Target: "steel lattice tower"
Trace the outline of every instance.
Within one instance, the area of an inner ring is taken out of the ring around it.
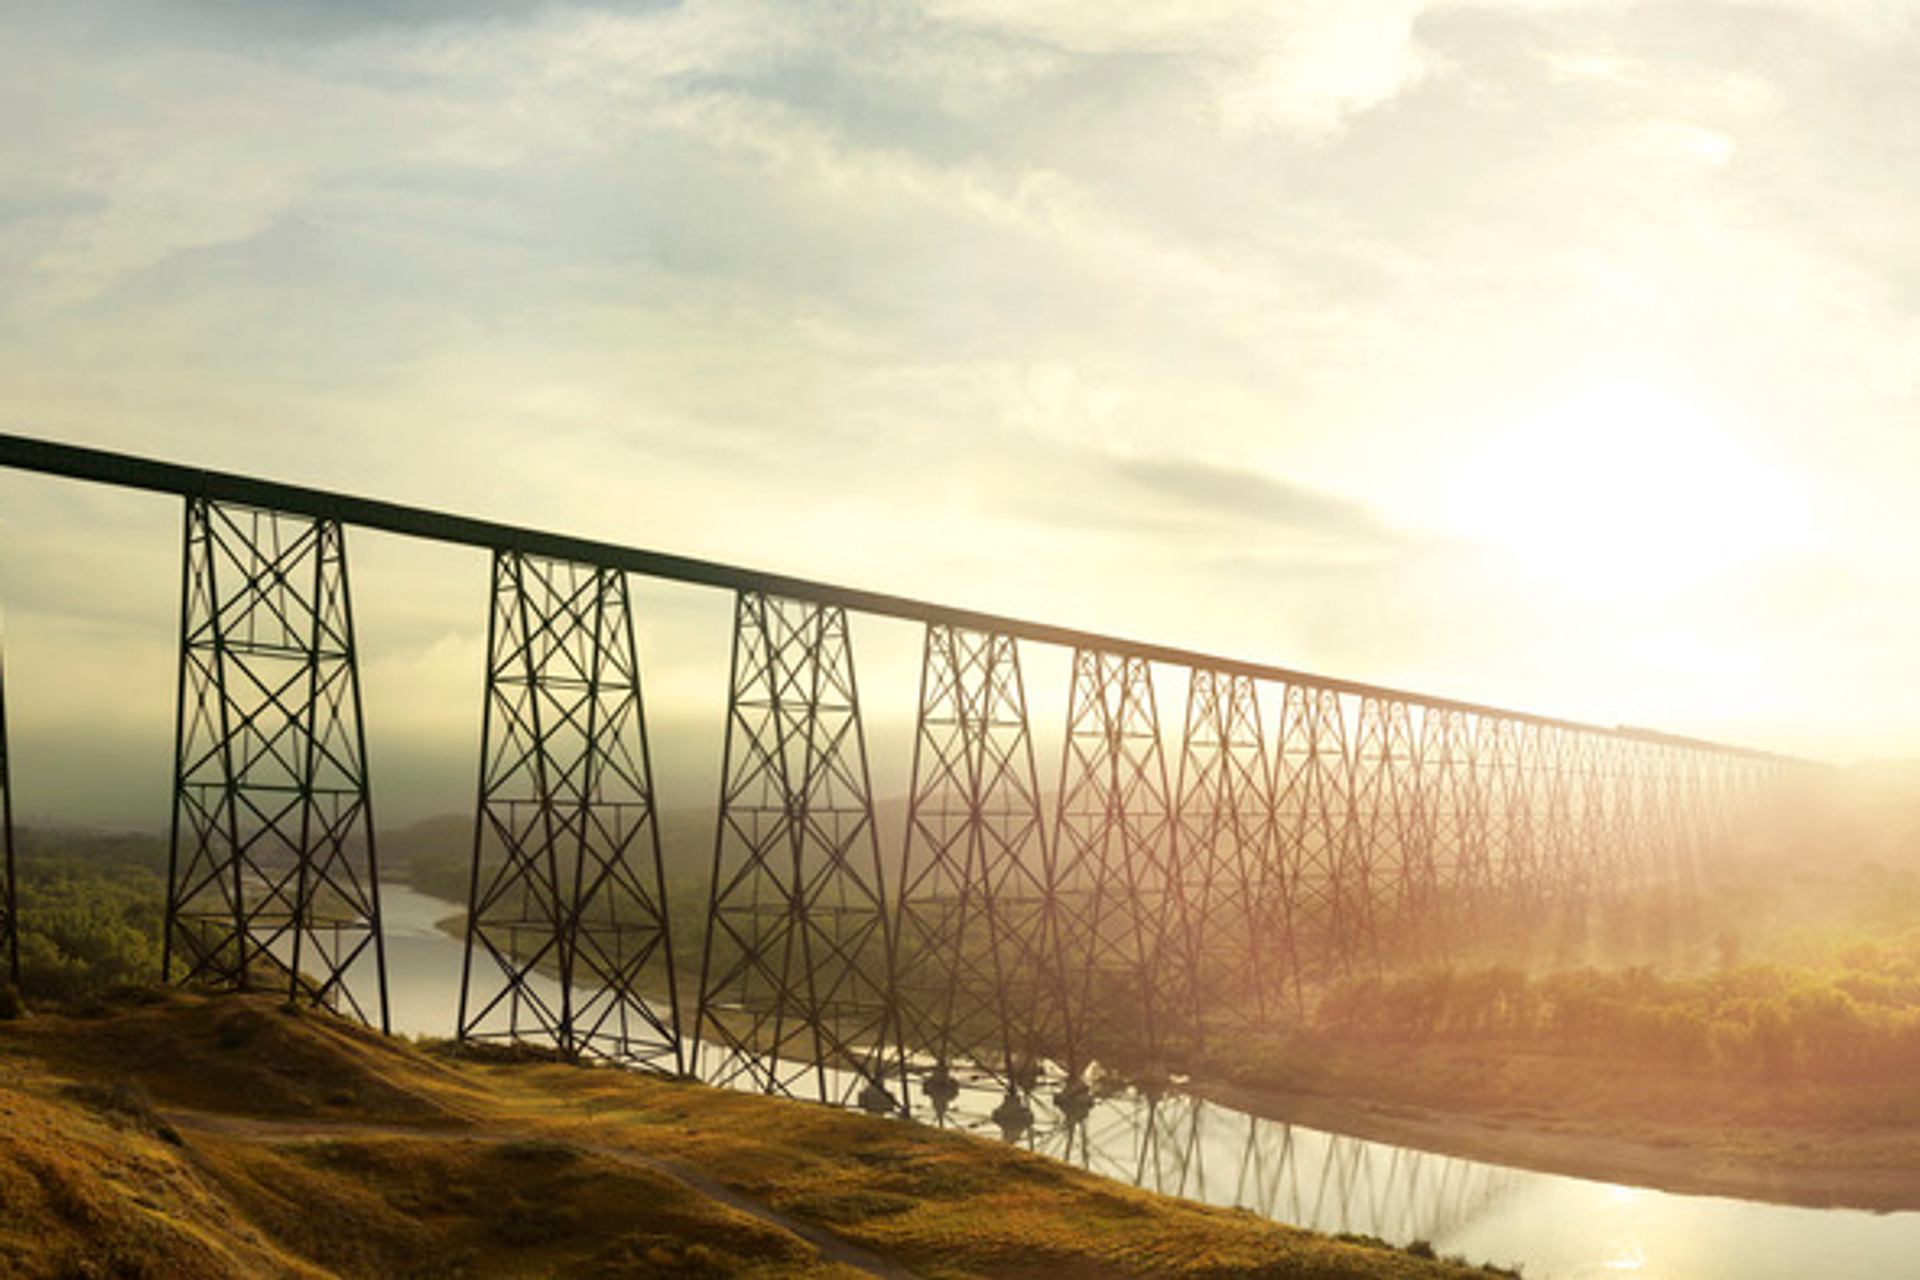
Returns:
[[[1499,717],[1476,717],[1474,777],[1482,829],[1479,860],[1473,865],[1473,888],[1476,909],[1491,929],[1506,919],[1508,877],[1515,863],[1514,844],[1516,833],[1512,818],[1512,803],[1518,768],[1511,722]]]
[[[1362,845],[1370,850],[1371,889],[1379,931],[1401,947],[1424,944],[1434,905],[1433,877],[1424,814],[1419,746],[1414,734],[1410,710],[1404,702],[1368,696],[1360,700],[1354,753],[1354,818]]]
[[[968,1062],[989,1072],[1018,1109],[1018,1095],[1036,1086],[1046,1052],[1044,1019],[1059,980],[1051,907],[1051,868],[1017,646],[1011,637],[933,623],[926,630],[903,871],[895,932],[902,1037],[910,1053],[930,1056],[934,1065],[924,1086],[938,1108],[954,1095],[953,1067]]]
[[[1600,744],[1588,735],[1569,734],[1565,752],[1570,788],[1571,821],[1565,877],[1569,893],[1590,904],[1611,893],[1611,877],[1603,863],[1601,847],[1606,821],[1604,758]]]
[[[1613,807],[1611,840],[1619,888],[1632,893],[1644,888],[1649,880],[1643,819],[1645,814],[1642,757],[1638,743],[1618,741],[1611,745],[1614,764],[1612,791]]]
[[[1125,1046],[1144,1051],[1151,1066],[1159,1065],[1166,1043],[1162,1003],[1155,976],[1169,922],[1170,796],[1148,661],[1082,648],[1075,651],[1056,822],[1056,911],[1066,980],[1060,1023],[1068,1076],[1075,1080],[1097,1050]]]
[[[1433,920],[1430,932],[1441,955],[1449,953],[1455,925],[1462,913],[1460,885],[1469,836],[1471,779],[1465,757],[1466,714],[1452,709],[1427,709],[1421,717],[1418,744],[1421,772],[1418,786],[1421,839],[1431,895]]]
[[[338,522],[189,497],[186,504],[174,802],[163,967],[164,979],[231,989],[284,987],[290,1000],[326,1005],[374,1022],[348,977],[369,952],[377,991],[377,1023],[385,1030],[388,1018],[385,955],[344,533]]]
[[[1454,897],[1464,919],[1480,916],[1490,908],[1494,893],[1494,846],[1499,830],[1499,813],[1494,797],[1492,751],[1493,732],[1488,718],[1473,713],[1459,718],[1454,745],[1459,754],[1455,762],[1455,793],[1459,806],[1461,844],[1455,870]]]
[[[1574,766],[1567,735],[1555,727],[1541,727],[1538,732],[1541,776],[1535,799],[1539,836],[1538,853],[1546,898],[1555,903],[1569,903],[1577,900],[1578,890],[1569,877],[1572,864],[1570,855],[1575,829]]]
[[[1281,734],[1275,758],[1278,839],[1300,941],[1297,947],[1305,979],[1319,979],[1350,971],[1359,955],[1372,954],[1372,904],[1364,895],[1370,880],[1352,797],[1354,783],[1344,710],[1337,692],[1287,684],[1283,696]]]
[[[1496,808],[1492,870],[1496,899],[1509,922],[1523,918],[1538,905],[1535,894],[1538,884],[1534,842],[1535,834],[1533,806],[1537,764],[1530,723],[1511,720],[1489,721],[1491,751],[1492,793]]]
[[[839,608],[740,591],[736,604],[727,734],[696,1027],[703,1077],[721,1085],[746,1081],[768,1093],[857,1102],[875,1111],[905,1106],[905,1062],[898,1040],[891,919],[882,870],[846,612]]]
[[[482,753],[459,1021],[460,1038],[544,1041],[570,1057],[590,1057],[681,1072],[685,1067],[650,756],[626,574],[602,567],[499,550],[494,553]]]
[[[1263,1025],[1281,1004],[1296,972],[1291,919],[1278,883],[1274,855],[1274,794],[1256,684],[1252,678],[1200,668],[1191,671],[1177,787],[1177,855],[1174,868],[1185,909],[1185,929],[1168,961],[1179,965],[1171,991],[1195,1012],[1195,1027],[1203,1036],[1208,1015],[1221,1010],[1233,1025]]]
[[[0,976],[17,988],[21,980],[14,824],[12,809],[12,794],[4,688],[4,664],[0,661],[0,852],[4,857],[4,867],[0,867],[0,962],[5,964]]]

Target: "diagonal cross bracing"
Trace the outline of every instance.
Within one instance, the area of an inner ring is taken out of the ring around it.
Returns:
[[[1302,977],[1311,981],[1349,972],[1371,955],[1374,943],[1371,850],[1365,845],[1354,795],[1355,781],[1347,716],[1339,693],[1290,684],[1283,692],[1280,735],[1275,755],[1276,820],[1282,870],[1290,887]]]
[[[1194,1030],[1203,1037],[1209,1018],[1217,1013],[1228,1026],[1264,1025],[1286,999],[1296,970],[1290,917],[1275,860],[1275,796],[1256,684],[1250,677],[1201,669],[1191,672],[1177,785],[1174,875],[1185,924],[1168,956],[1162,996],[1193,1011]]]
[[[846,612],[841,609],[743,591],[737,596],[722,782],[696,1024],[701,1075],[719,1084],[745,1084],[772,1093],[893,1110],[904,1104],[904,1062],[898,1042],[891,921],[880,855]]]
[[[685,1068],[650,755],[627,578],[618,570],[500,550],[494,554],[481,767],[458,1029],[461,1038],[547,1043],[566,1055],[680,1070]]]
[[[1078,648],[1074,660],[1055,829],[1056,909],[1065,983],[1058,1022],[1068,1075],[1076,1079],[1097,1051],[1124,1048],[1159,1066],[1166,1047],[1168,1014],[1154,982],[1169,927],[1171,843],[1170,795],[1149,663],[1140,658]]]
[[[910,1054],[932,1066],[926,1089],[937,1101],[953,1084],[953,1069],[964,1064],[984,1069],[1011,1095],[1035,1086],[1048,1056],[1046,1015],[1060,979],[1053,933],[1052,873],[1017,644],[1011,637],[934,624],[925,631],[920,699],[895,933],[902,1037]]]
[[[1423,945],[1428,939],[1436,897],[1424,792],[1421,784],[1422,759],[1410,709],[1405,703],[1368,696],[1360,699],[1355,746],[1353,819],[1361,846],[1371,850],[1369,896],[1375,903],[1374,919],[1383,941],[1403,949]]]
[[[344,533],[337,522],[190,498],[186,501],[175,781],[163,978],[226,989],[285,988],[290,999],[332,1007],[387,1027],[386,970]]]

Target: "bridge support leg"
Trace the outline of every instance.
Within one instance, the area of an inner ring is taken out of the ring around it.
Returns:
[[[4,856],[4,867],[0,869],[0,980],[18,989],[21,981],[19,950],[19,925],[12,795],[4,690],[4,670],[0,667],[0,856]]]
[[[1345,711],[1336,692],[1289,684],[1284,691],[1280,738],[1276,755],[1276,811],[1281,845],[1294,888],[1293,899],[1305,977],[1322,980],[1345,975],[1374,955],[1371,864],[1351,800],[1355,781]]]
[[[1060,1023],[1068,1073],[1075,1080],[1097,1051],[1144,1053],[1149,1070],[1165,1067],[1167,1017],[1156,978],[1168,930],[1171,805],[1149,663],[1141,658],[1079,648],[1075,650],[1056,824],[1058,938],[1068,982]]]
[[[1469,891],[1478,812],[1474,794],[1471,718],[1463,711],[1429,708],[1422,711],[1418,732],[1418,754],[1420,762],[1419,809],[1426,879],[1431,887],[1432,938],[1438,959],[1447,960],[1473,914]]]
[[[1559,727],[1541,727],[1535,735],[1539,754],[1533,800],[1537,823],[1536,853],[1544,896],[1550,909],[1563,913],[1574,901],[1567,878],[1566,851],[1571,839],[1573,824],[1571,766],[1567,750],[1567,735]]]
[[[284,989],[290,1000],[327,1006],[388,1028],[387,986],[374,835],[344,537],[339,523],[190,497],[186,503],[174,801],[163,967],[163,979],[224,989]],[[372,986],[371,1011],[361,996]]]
[[[954,1094],[953,1068],[967,1063],[990,1072],[1009,1099],[1008,1120],[1022,1114],[1020,1096],[1037,1086],[1046,1050],[1042,1011],[1057,994],[1059,977],[1050,938],[1052,875],[1017,647],[1013,638],[941,624],[927,625],[903,869],[895,932],[902,1037],[909,1051],[930,1056],[934,1065],[922,1086],[939,1110]]]
[[[1178,861],[1175,868],[1186,909],[1186,927],[1179,943],[1180,984],[1176,996],[1193,1012],[1197,1037],[1203,1042],[1207,1018],[1218,1011],[1230,1025],[1265,1027],[1279,1008],[1298,970],[1289,916],[1274,919],[1266,908],[1275,900],[1273,845],[1274,800],[1271,771],[1255,680],[1199,667],[1190,673],[1184,734],[1177,778]]]
[[[461,1038],[549,1043],[563,1054],[681,1071],[685,1067],[652,774],[627,578],[613,569],[495,550],[482,752],[458,1030]]]
[[[736,600],[728,724],[696,1027],[700,1074],[717,1084],[748,1083],[766,1092],[894,1111],[906,1107],[905,1062],[898,1042],[890,910],[884,884],[846,610],[743,591]]]
[[[1419,745],[1414,735],[1410,707],[1403,701],[1369,695],[1361,698],[1354,746],[1355,820],[1363,845],[1370,847],[1375,927],[1384,947],[1400,960],[1415,956],[1432,939],[1428,929],[1434,904],[1430,868],[1425,858]]]

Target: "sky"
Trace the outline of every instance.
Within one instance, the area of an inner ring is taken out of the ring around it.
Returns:
[[[224,0],[0,4],[0,429],[207,465],[1583,720],[1644,725],[1839,761],[1920,753],[1920,682],[1915,681],[1920,242],[1909,227],[1920,183],[1920,23],[1907,6],[1844,0],[1760,4],[1403,0],[1117,6],[1076,0],[941,0],[924,6]],[[176,652],[179,510],[168,500],[0,474],[0,581],[17,804],[29,820],[164,823]],[[476,760],[487,568],[480,555],[358,532],[350,536],[378,801],[393,821],[468,804]],[[725,692],[728,602],[707,592],[637,583],[640,637],[666,800],[707,801]],[[905,626],[855,621],[880,785],[901,786],[919,639]],[[1030,655],[1036,717],[1063,701],[1064,655]]]

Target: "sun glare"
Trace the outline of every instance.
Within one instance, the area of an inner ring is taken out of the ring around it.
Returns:
[[[1805,506],[1791,476],[1757,456],[1701,401],[1654,386],[1622,381],[1573,394],[1514,418],[1474,453],[1451,490],[1451,524],[1537,585],[1576,602],[1659,605],[1713,583],[1746,574],[1804,540]]]

